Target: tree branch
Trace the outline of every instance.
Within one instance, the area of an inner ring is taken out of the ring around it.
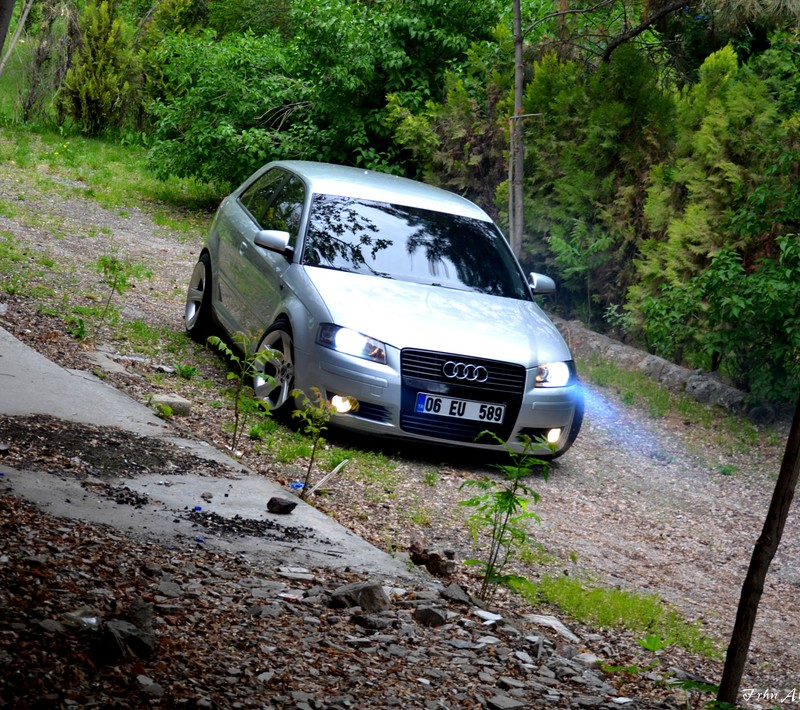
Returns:
[[[602,56],[602,62],[608,62],[614,50],[622,44],[639,35],[660,19],[673,12],[689,5],[691,0],[675,0],[675,1],[663,7],[650,17],[634,28],[618,36],[610,42]]]
[[[593,12],[608,5],[612,4],[617,0],[604,0],[588,9],[571,9],[560,11],[550,13],[538,19],[523,31],[522,35],[525,35],[538,25],[550,19],[573,14],[585,14]]]

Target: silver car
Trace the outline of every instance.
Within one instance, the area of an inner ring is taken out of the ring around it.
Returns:
[[[273,411],[296,406],[295,387],[310,395],[315,386],[337,409],[330,423],[369,434],[468,447],[499,448],[498,439],[521,451],[525,437],[552,442],[556,457],[568,449],[579,432],[583,415],[583,396],[569,349],[555,327],[533,300],[533,295],[554,292],[552,279],[533,273],[528,282],[501,232],[482,209],[460,196],[411,180],[360,169],[302,161],[280,161],[265,165],[223,201],[211,225],[210,235],[191,276],[185,308],[185,328],[192,337],[202,341],[218,327],[230,335],[244,333],[257,348],[277,351],[254,379],[255,392]]]

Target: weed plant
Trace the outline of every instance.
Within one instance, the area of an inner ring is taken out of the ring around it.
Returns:
[[[482,580],[478,596],[485,601],[497,585],[501,584],[517,590],[530,584],[527,578],[505,571],[513,557],[531,542],[527,532],[529,520],[539,522],[539,516],[528,509],[530,504],[538,502],[540,495],[523,481],[539,469],[546,481],[549,470],[549,462],[530,455],[532,451],[543,446],[554,449],[545,442],[525,437],[523,450],[519,453],[491,432],[483,432],[481,436],[490,436],[504,447],[511,459],[511,464],[499,464],[495,466],[504,474],[503,485],[498,487],[494,481],[487,477],[477,480],[471,479],[464,482],[460,488],[475,489],[477,493],[459,504],[475,509],[468,522],[476,542],[479,530],[487,531],[489,538],[489,550],[485,559],[469,559],[466,564],[481,567]]]
[[[251,416],[270,416],[270,412],[260,400],[256,399],[251,383],[255,374],[268,360],[281,355],[277,352],[269,349],[253,351],[251,347],[251,340],[246,334],[239,332],[233,335],[234,348],[217,336],[208,337],[208,344],[223,354],[231,367],[226,377],[233,383],[233,397],[234,415],[232,437],[230,449],[234,456],[237,455],[239,443]]]

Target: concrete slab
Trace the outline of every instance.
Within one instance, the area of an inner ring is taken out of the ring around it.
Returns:
[[[167,424],[146,407],[134,401],[88,372],[61,368],[21,342],[5,330],[0,327],[0,413],[12,416],[23,416],[41,414],[64,420],[100,426],[121,426],[127,430],[145,436],[171,437],[175,433]]]
[[[88,373],[67,370],[56,365],[0,328],[0,414],[12,416],[46,415],[77,424],[117,427],[138,435],[159,438],[200,457],[222,462],[230,469],[230,476],[160,476],[152,475],[97,481],[90,485],[73,476],[14,469],[0,465],[0,488],[33,502],[48,513],[112,526],[127,533],[155,538],[167,544],[194,545],[250,555],[266,564],[349,569],[371,575],[398,579],[419,576],[402,561],[379,550],[310,505],[300,501],[290,515],[277,515],[267,512],[267,501],[272,497],[292,497],[284,487],[250,471],[223,452],[202,442],[181,438],[171,426],[142,405]],[[259,534],[244,534],[232,523],[217,529],[203,525],[204,517],[211,521],[215,515],[226,521],[241,519],[258,522],[263,528]],[[119,504],[108,494],[109,488],[125,489],[147,495],[147,503],[138,506]]]

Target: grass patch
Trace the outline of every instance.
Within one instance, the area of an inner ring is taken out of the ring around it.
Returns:
[[[0,198],[0,216],[8,218],[12,218],[16,217],[19,211],[16,205],[4,198]]]
[[[142,354],[152,356],[168,353],[178,356],[182,359],[188,359],[188,354],[193,348],[193,343],[187,339],[183,332],[176,332],[165,326],[155,327],[141,320],[134,320],[120,323],[117,328],[119,337],[126,341],[134,350]]]
[[[40,187],[54,194],[79,194],[117,211],[126,211],[144,202],[152,205],[156,223],[183,232],[196,232],[205,233],[210,212],[220,203],[221,195],[210,187],[192,180],[174,178],[164,183],[156,179],[147,169],[147,150],[141,146],[116,144],[77,135],[66,138],[55,132],[34,133],[29,130],[19,130],[6,126],[0,135],[0,155],[12,170],[40,166]]]
[[[691,652],[713,659],[721,658],[722,653],[716,642],[704,634],[698,624],[687,623],[677,611],[669,607],[656,595],[642,595],[618,589],[591,587],[572,577],[563,576],[555,577],[546,576],[533,585],[530,601],[534,604],[544,602],[555,606],[579,622],[597,627],[626,629],[635,633],[649,633],[657,635]]]
[[[407,511],[407,516],[409,521],[420,527],[427,527],[431,525],[433,521],[433,516],[430,510],[420,505],[413,507]]]

